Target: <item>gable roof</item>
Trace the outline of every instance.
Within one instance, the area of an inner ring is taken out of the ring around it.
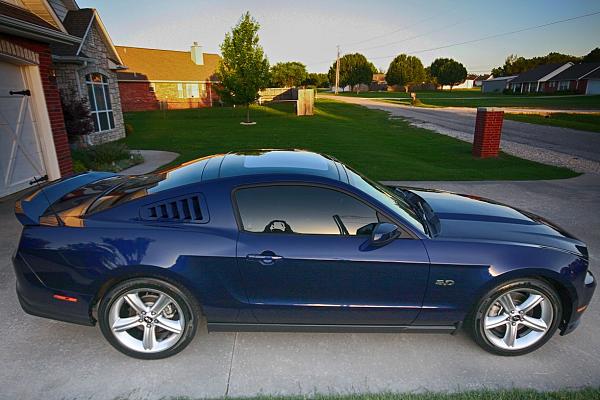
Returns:
[[[59,29],[55,26],[49,23],[37,15],[30,11],[24,8],[20,7],[4,2],[0,2],[0,15],[7,17],[16,19],[36,25],[41,27],[58,31]]]
[[[584,78],[587,79],[600,79],[600,68],[599,68],[587,74]]]
[[[79,43],[80,39],[69,34],[62,30],[62,24],[58,27],[53,25],[30,10],[23,7],[13,5],[0,0],[0,32],[6,33],[47,43],[52,43],[56,42],[63,43]]]
[[[524,72],[518,75],[515,79],[511,81],[511,84],[515,83],[530,82],[536,82],[560,68],[568,64],[573,64],[571,63],[556,63],[552,64],[547,64],[541,65],[533,69]]]
[[[582,78],[600,67],[600,61],[595,63],[582,63],[576,64],[572,66],[564,71],[549,79],[553,81],[570,80],[577,80]]]
[[[475,81],[481,81],[489,79],[491,76],[491,74],[482,74],[484,75],[480,75],[476,77]]]
[[[219,62],[221,58],[218,54],[203,53],[204,65],[197,65],[192,61],[190,51],[163,50],[124,46],[116,46],[116,49],[124,64],[127,65],[127,70],[118,72],[117,75],[120,81],[132,80],[143,81],[203,81],[216,80],[215,76]]]
[[[53,45],[51,48],[53,55],[62,56],[71,56],[88,57],[82,52],[82,48],[94,22],[96,22],[100,32],[104,37],[105,42],[108,48],[111,53],[110,57],[116,64],[123,64],[106,29],[101,20],[96,10],[92,8],[84,8],[86,9],[69,10],[63,21],[63,25],[71,35],[82,38],[82,45],[77,46],[61,45]]]
[[[51,25],[62,31],[64,33],[68,33],[62,24],[60,19],[57,15],[52,7],[47,0],[20,0],[23,5],[30,11],[34,13],[39,17],[44,20]]]

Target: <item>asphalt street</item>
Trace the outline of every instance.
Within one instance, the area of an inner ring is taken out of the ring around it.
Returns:
[[[21,229],[13,214],[14,196],[0,199],[0,338],[0,399],[84,399],[141,398],[156,399],[173,396],[208,397],[278,394],[345,393],[383,391],[450,391],[481,388],[507,388],[518,387],[545,390],[600,385],[600,297],[597,293],[579,328],[567,337],[556,336],[537,352],[521,357],[506,358],[485,353],[462,332],[456,336],[432,334],[248,333],[207,333],[203,328],[188,348],[175,357],[157,361],[141,361],[129,358],[112,349],[96,327],[85,327],[28,316],[20,309],[15,293],[15,280],[10,259]],[[600,176],[590,174],[567,180],[523,182],[409,182],[411,186],[436,187],[483,196],[514,205],[549,218],[588,243],[591,253],[592,270],[600,277]]]
[[[507,142],[523,144],[573,156],[593,161],[600,162],[600,135],[596,132],[589,132],[564,128],[524,123],[505,119],[503,123],[502,136],[502,146]],[[476,109],[472,108],[428,108],[412,107],[364,98],[324,95],[319,96],[390,112],[394,116],[399,116],[417,122],[422,122],[438,126],[445,129],[467,133],[473,135],[475,123]]]

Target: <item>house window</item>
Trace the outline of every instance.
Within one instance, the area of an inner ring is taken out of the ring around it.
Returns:
[[[558,90],[569,90],[570,82],[568,81],[560,81],[559,84]]]
[[[115,127],[112,107],[109,90],[108,80],[106,76],[98,73],[94,73],[86,75],[86,84],[91,113],[94,125],[95,132],[100,132],[109,130]]]
[[[177,83],[178,97],[181,98],[200,98],[205,96],[206,92],[206,85],[197,83]]]
[[[197,83],[189,83],[187,84],[186,85],[186,89],[187,97],[190,98],[198,98],[199,96],[199,88]]]
[[[152,81],[149,85],[149,91],[153,93],[155,92],[155,83],[153,82]]]

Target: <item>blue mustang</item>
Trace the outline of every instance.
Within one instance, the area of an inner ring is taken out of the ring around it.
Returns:
[[[206,157],[165,172],[136,176],[92,172],[65,178],[16,202],[16,215],[25,227],[14,260],[18,296],[23,309],[30,314],[86,325],[98,324],[109,343],[129,356],[148,359],[167,357],[180,351],[191,341],[203,314],[211,331],[306,330],[333,331],[421,331],[454,332],[464,325],[483,348],[499,355],[523,355],[541,346],[559,329],[562,335],[575,329],[597,285],[588,267],[589,257],[585,244],[538,216],[481,198],[438,191],[402,188],[392,189],[373,182],[331,157],[300,150],[259,150]]]

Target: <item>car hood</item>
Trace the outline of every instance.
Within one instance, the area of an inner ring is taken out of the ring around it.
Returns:
[[[435,238],[447,239],[509,243],[513,244],[530,245],[554,248],[588,258],[585,244],[561,228],[539,216],[482,197],[433,190],[415,189],[410,190],[423,198],[430,206],[440,221],[439,231]]]

